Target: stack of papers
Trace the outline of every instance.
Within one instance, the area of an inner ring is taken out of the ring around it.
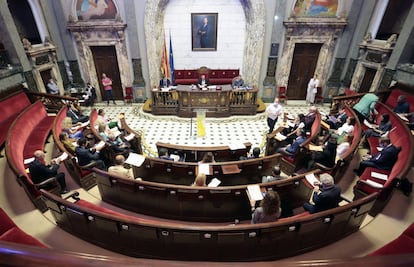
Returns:
[[[136,153],[130,152],[128,157],[125,161],[125,163],[138,167],[140,167],[142,165],[145,160],[145,156]]]
[[[33,157],[25,159],[24,158],[24,162],[25,166],[27,164],[29,164],[35,160],[35,158]]]
[[[322,146],[312,145],[314,144],[309,144],[309,150],[314,151],[323,151],[323,147]]]
[[[58,157],[56,159],[57,162],[59,162],[63,161],[67,159],[68,155],[65,151],[64,153],[63,153]]]
[[[399,117],[401,119],[406,122],[410,121],[406,118],[408,117],[406,117],[402,114],[396,113]]]

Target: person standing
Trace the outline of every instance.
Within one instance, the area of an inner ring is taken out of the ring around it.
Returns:
[[[204,16],[203,23],[199,28],[197,32],[197,33],[200,37],[200,47],[203,48],[208,48],[209,46],[209,31],[208,18]]]
[[[274,103],[270,104],[266,109],[267,125],[268,123],[269,129],[269,134],[273,132],[274,128],[275,125],[278,119],[278,117],[282,112],[282,107],[279,102],[279,98],[275,98]]]
[[[159,85],[160,88],[165,88],[170,87],[171,83],[169,79],[165,76],[160,80]]]
[[[88,82],[86,87],[85,90],[86,93],[88,97],[86,100],[87,100],[88,106],[94,107],[93,106],[95,101],[97,97],[96,93],[96,89]]]
[[[116,105],[113,94],[112,89],[112,79],[110,79],[104,72],[102,75],[102,83],[104,87],[106,97],[107,105],[109,105],[109,103],[110,97],[115,105]]]
[[[317,87],[319,87],[319,81],[316,74],[310,79],[310,80],[308,84],[307,90],[306,101],[307,104],[314,104],[315,96],[317,92]]]
[[[358,103],[356,103],[353,107],[353,109],[357,115],[360,122],[361,122],[362,124],[365,119],[372,122],[373,120],[372,118],[377,115],[377,111],[375,110],[375,106],[379,99],[375,94],[371,93],[367,93],[360,99]]]
[[[49,79],[49,81],[47,85],[48,91],[49,94],[58,95],[59,95],[59,91],[60,91],[57,85],[53,79]]]

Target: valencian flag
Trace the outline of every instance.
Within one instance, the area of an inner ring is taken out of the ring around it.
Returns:
[[[166,78],[170,77],[170,72],[168,59],[167,52],[165,36],[165,33],[164,35],[164,41],[162,53],[161,64],[161,72]]]
[[[171,31],[169,34],[170,39],[169,50],[169,63],[171,79],[170,80],[172,85],[174,85],[174,78],[175,80],[174,73],[174,66],[173,51],[172,46]]]

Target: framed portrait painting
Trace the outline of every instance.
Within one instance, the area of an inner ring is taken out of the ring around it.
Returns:
[[[218,13],[192,13],[191,16],[192,43],[192,51],[217,51],[217,29]]]

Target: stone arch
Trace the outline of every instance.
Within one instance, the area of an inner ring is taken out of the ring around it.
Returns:
[[[250,70],[243,75],[248,84],[255,85],[259,85],[260,72],[263,53],[263,48],[265,36],[265,9],[263,0],[239,0],[242,6],[246,17],[246,36],[243,60],[243,69]],[[156,1],[147,1],[145,13],[145,31],[147,52],[147,56],[149,72],[149,83],[151,87],[157,85],[160,78],[159,64],[161,60],[161,54],[163,42],[163,22],[165,9],[170,0],[158,0]]]

